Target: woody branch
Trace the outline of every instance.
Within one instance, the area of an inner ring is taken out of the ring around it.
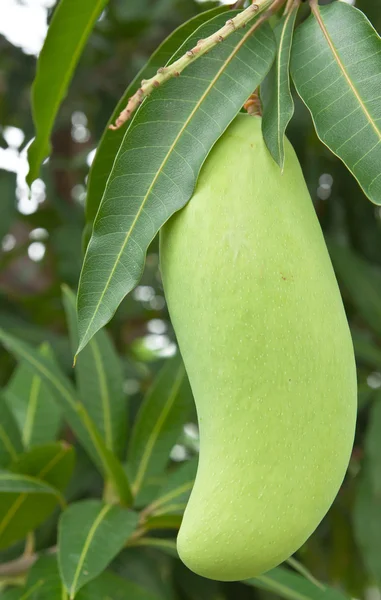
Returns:
[[[141,86],[137,91],[128,101],[126,108],[121,112],[114,125],[108,126],[114,130],[119,129],[132,115],[145,98],[149,96],[155,89],[173,77],[179,76],[184,69],[200,57],[208,52],[214,47],[223,41],[235,31],[245,26],[259,14],[269,9],[272,13],[273,8],[278,7],[286,0],[257,0],[235,17],[226,21],[224,26],[207,38],[198,41],[196,45],[177,60],[168,66],[160,68],[155,76],[146,80],[142,80]]]

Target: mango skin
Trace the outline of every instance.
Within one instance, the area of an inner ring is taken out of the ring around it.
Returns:
[[[161,268],[168,308],[195,398],[200,430],[200,454],[197,476],[177,539],[178,552],[185,565],[201,576],[224,581],[252,578],[276,566],[297,550],[313,532],[333,502],[344,477],[353,444],[356,414],[356,373],[352,343],[338,287],[317,218],[294,150],[287,140],[284,174],[270,157],[262,139],[260,118],[240,114],[215,145],[203,166],[194,194],[188,205],[169,220],[161,232]]]

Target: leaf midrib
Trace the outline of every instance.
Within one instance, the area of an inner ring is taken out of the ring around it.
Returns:
[[[227,66],[250,36],[253,28],[256,24],[254,24],[236,45],[234,49],[224,62],[200,98],[184,123],[168,151],[144,197],[143,201],[126,235],[125,239],[117,256],[105,286],[84,334],[78,348],[76,355],[82,350],[86,343],[89,332],[98,313],[99,308],[108,289],[120,259],[124,251],[135,225],[143,210],[146,202],[157,180],[182,134],[183,134],[196,112]],[[131,126],[128,131],[133,131]],[[86,254],[87,255],[90,244],[89,245]]]
[[[93,354],[96,367],[96,371],[98,376],[100,394],[101,398],[104,429],[106,446],[112,451],[114,450],[113,446],[114,446],[113,434],[111,422],[111,415],[110,398],[107,385],[107,381],[105,371],[102,360],[102,357],[95,339],[94,337],[91,341],[90,346]]]
[[[381,141],[381,133],[369,112],[365,104],[355,86],[352,82],[340,58],[338,51],[335,47],[320,13],[319,6],[312,5],[312,10],[315,17],[324,36],[339,67],[349,86],[360,106],[369,123],[372,127]]]

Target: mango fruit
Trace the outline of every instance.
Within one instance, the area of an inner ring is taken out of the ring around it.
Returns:
[[[283,174],[272,159],[261,136],[261,118],[239,114],[212,149],[203,166],[192,200],[166,223],[161,233],[160,249],[162,278],[169,311],[194,395],[200,429],[200,453],[197,475],[177,539],[178,554],[185,564],[198,575],[222,581],[241,580],[259,575],[285,560],[307,540],[327,512],[343,481],[353,445],[356,413],[356,372],[351,338],[337,283],[316,215],[295,153],[288,140]]]

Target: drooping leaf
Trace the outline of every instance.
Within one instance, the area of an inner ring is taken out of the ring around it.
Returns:
[[[120,360],[110,339],[106,332],[101,330],[93,337],[76,362],[76,376],[79,395],[82,402],[101,435],[108,449],[118,456],[122,455],[125,445],[127,416],[126,411],[127,405],[123,388],[123,378]],[[63,300],[70,333],[73,354],[78,346],[78,333],[75,297],[73,293],[67,286],[63,286]]]
[[[336,589],[320,584],[318,585],[313,583],[304,577],[283,567],[278,567],[260,576],[252,579],[245,580],[244,583],[257,588],[267,590],[287,600],[349,600],[349,598]]]
[[[291,50],[295,21],[299,5],[295,5],[288,14],[283,17],[273,30],[277,43],[277,52],[276,59],[269,74],[261,86],[261,98],[263,102],[263,108],[262,131],[265,142],[271,154],[282,170],[284,165],[284,139],[287,126],[294,112],[294,104],[291,92],[289,71]]]
[[[124,296],[133,289],[141,277],[148,245],[172,214],[186,204],[192,194],[200,168],[210,149],[236,115],[246,99],[261,82],[271,67],[275,51],[275,41],[270,26],[266,23],[251,36],[251,29],[237,31],[207,54],[190,65],[182,76],[169,81],[155,92],[141,106],[128,129],[115,161],[94,225],[93,234],[88,246],[81,275],[78,297],[79,329],[80,341],[78,352],[83,349],[92,336],[111,318]],[[202,25],[185,43],[175,56],[180,56],[200,39],[216,31],[234,12],[229,12]]]
[[[159,491],[157,497],[151,505],[151,510],[154,515],[157,511],[167,511],[172,507],[180,504],[182,505],[188,500],[194,481],[196,474],[198,461],[198,457],[197,457],[185,462],[169,475],[167,475],[166,480],[164,484]]]
[[[44,600],[45,598],[51,600],[68,600],[68,596],[65,588],[60,578],[56,556],[52,555],[50,556],[43,556],[38,559],[31,569],[28,575],[25,588],[25,594],[29,593],[30,600]]]
[[[367,464],[365,463],[357,486],[355,503],[352,518],[353,518],[354,532],[366,569],[374,582],[380,584],[381,580],[381,494],[375,492],[370,472],[367,471]]]
[[[27,365],[21,363],[16,369],[5,391],[8,405],[14,416],[20,429],[24,446],[28,448],[55,440],[58,433],[61,421],[61,410],[52,397],[51,391],[42,380],[40,376],[31,372]],[[48,344],[43,344],[39,351],[42,356],[53,362],[53,354]]]
[[[13,416],[7,405],[4,395],[0,394],[0,467],[7,467],[11,462],[17,458],[17,455],[23,451],[23,447],[20,432]]]
[[[106,447],[101,437],[84,407],[77,400],[75,391],[71,383],[63,374],[56,365],[47,360],[29,345],[17,339],[0,329],[0,339],[7,349],[15,355],[17,359],[23,361],[36,374],[42,379],[51,390],[54,397],[62,408],[66,419],[91,458],[100,470],[113,484],[116,492],[124,504],[129,504],[131,500],[131,492],[126,474],[122,466],[116,458]]]
[[[59,491],[44,481],[34,477],[11,472],[0,471],[0,549],[5,548],[22,538],[36,527],[48,517],[54,509],[58,502],[64,504]]]
[[[106,4],[108,0],[83,0],[79,3],[75,0],[60,0],[49,27],[47,36],[37,62],[37,73],[32,88],[32,104],[33,118],[36,130],[36,136],[28,150],[29,172],[27,178],[29,185],[38,177],[41,164],[50,152],[49,140],[53,126],[60,104],[65,96],[74,71],[86,42],[99,15]]]
[[[344,288],[348,292],[350,300],[354,305],[362,317],[370,326],[374,331],[381,335],[381,272],[374,268],[367,262],[359,257],[349,248],[328,242],[328,247],[335,271],[337,275],[339,282],[343,284]]]
[[[75,449],[65,442],[57,442],[36,447],[18,456],[16,460],[12,463],[10,470],[16,473],[32,476],[42,480],[63,493],[69,482],[75,465]]]
[[[364,444],[364,448],[366,459],[365,468],[371,482],[374,494],[381,497],[381,413],[381,392],[379,389],[374,391],[373,400],[369,416],[369,421]]]
[[[312,15],[296,30],[291,57],[291,73],[298,93],[311,112],[317,133],[322,142],[342,160],[357,180],[365,193],[372,202],[381,205],[381,108],[380,97],[381,75],[381,39],[363,13],[348,3],[334,2],[326,6],[318,6],[317,2],[312,2]]]
[[[1,209],[0,232],[0,243],[8,232],[17,213],[16,210],[16,175],[14,173],[0,169],[0,187]]]
[[[169,459],[169,455],[180,434],[184,423],[187,419],[193,404],[193,399],[181,357],[179,353],[165,364],[145,398],[138,414],[132,434],[128,457],[129,470],[133,479],[132,489],[136,497],[145,484],[149,484],[150,480],[158,476],[164,469]]]
[[[170,58],[184,41],[188,37],[202,24],[218,14],[227,10],[227,6],[221,6],[201,13],[180,26],[168,36],[151,56],[146,64],[139,72],[127,88],[109,120],[99,144],[89,173],[86,203],[86,219],[90,237],[93,223],[116,155],[125,133],[123,128],[112,132],[107,126],[114,122],[127,103],[129,97],[133,95],[139,87],[141,80],[150,78],[156,73],[157,69],[167,64]]]
[[[71,505],[61,516],[59,525],[58,544],[58,555],[60,572],[71,599],[75,597],[78,590],[101,573],[119,552],[135,529],[138,523],[138,514],[115,505],[107,504],[97,500],[85,500]]]

